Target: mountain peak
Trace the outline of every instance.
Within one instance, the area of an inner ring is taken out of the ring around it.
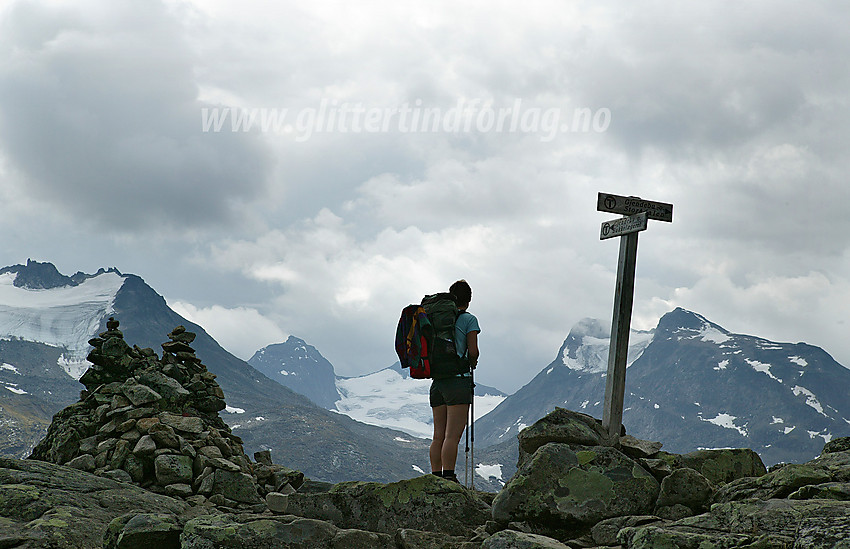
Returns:
[[[661,317],[656,330],[660,333],[666,332],[673,333],[682,331],[709,332],[718,332],[724,336],[729,334],[729,331],[714,323],[699,314],[677,306],[677,308]]]
[[[0,270],[0,275],[10,273],[16,274],[13,285],[19,288],[37,290],[51,289],[72,286],[77,286],[86,280],[107,273],[113,273],[124,276],[114,267],[108,269],[100,268],[94,275],[78,272],[69,277],[60,273],[53,263],[47,262],[39,262],[28,258],[26,265],[20,264],[5,267]]]

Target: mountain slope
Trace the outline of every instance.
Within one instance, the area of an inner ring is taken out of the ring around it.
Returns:
[[[192,345],[221,385],[231,412],[221,415],[245,441],[246,452],[271,448],[277,462],[301,470],[313,478],[333,482],[344,480],[394,480],[418,475],[416,467],[427,469],[427,444],[397,432],[359,424],[346,417],[318,407],[308,399],[275,382],[225,350],[199,326],[187,321],[169,308],[164,300],[138,276],[122,274],[115,270],[64,277],[50,264],[32,262],[3,269],[0,275],[0,353],[0,380],[6,390],[0,390],[0,424],[13,427],[17,438],[10,437],[2,451],[16,456],[36,443],[51,415],[78,398],[82,386],[76,380],[85,368],[81,358],[88,352],[87,340],[103,330],[110,314],[119,319],[126,342],[161,352],[160,344],[167,340],[166,334],[179,324],[198,335]]]
[[[628,432],[640,438],[665,441],[666,450],[683,453],[703,447],[749,447],[760,454],[765,463],[800,462],[813,458],[830,438],[850,435],[850,399],[846,398],[850,382],[850,372],[821,349],[805,344],[776,343],[756,337],[731,333],[699,315],[679,308],[662,317],[653,333],[633,333],[630,342],[632,349],[626,380],[626,393],[623,422]],[[478,423],[482,447],[513,437],[523,424],[530,424],[558,405],[602,417],[607,354],[599,351],[608,344],[600,332],[587,329],[593,323],[583,322],[573,330],[562,348],[560,357]],[[585,359],[595,355],[596,361]]]

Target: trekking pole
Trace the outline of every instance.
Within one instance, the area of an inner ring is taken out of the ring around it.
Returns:
[[[464,485],[468,486],[469,480],[469,456],[470,450],[469,427],[469,416],[467,415],[466,419],[465,438],[466,436],[465,449],[465,462]]]
[[[475,386],[474,381],[474,369],[470,368],[470,380],[472,397],[470,407],[470,433],[471,443],[472,471],[470,484],[469,486],[471,490],[474,490],[475,465],[474,450],[474,399],[475,395],[474,390]]]

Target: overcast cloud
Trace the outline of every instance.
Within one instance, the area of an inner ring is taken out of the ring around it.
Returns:
[[[400,308],[465,277],[474,289],[472,308],[482,323],[480,381],[513,392],[552,360],[573,324],[585,316],[610,320],[618,246],[614,240],[599,241],[599,224],[614,216],[594,211],[600,190],[674,203],[674,223],[653,222],[640,237],[633,325],[647,330],[677,305],[694,310],[732,331],[821,346],[850,367],[845,311],[850,300],[850,237],[848,169],[850,7],[840,2],[537,2],[525,5],[472,2],[277,3],[208,1],[88,2],[17,1],[0,9],[0,264],[51,260],[65,274],[111,266],[143,276],[180,313],[206,327],[225,347],[246,360],[260,347],[295,335],[316,346],[344,376],[382,369],[395,360],[391,341]],[[281,118],[233,131],[232,116],[252,111]],[[429,108],[439,125],[429,127],[421,118]],[[499,130],[494,119],[511,108]]]

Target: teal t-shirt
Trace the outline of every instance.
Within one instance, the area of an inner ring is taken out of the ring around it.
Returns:
[[[462,312],[458,317],[456,323],[456,348],[458,355],[462,357],[466,354],[467,348],[467,334],[474,331],[481,332],[477,318],[472,314],[468,312]]]

